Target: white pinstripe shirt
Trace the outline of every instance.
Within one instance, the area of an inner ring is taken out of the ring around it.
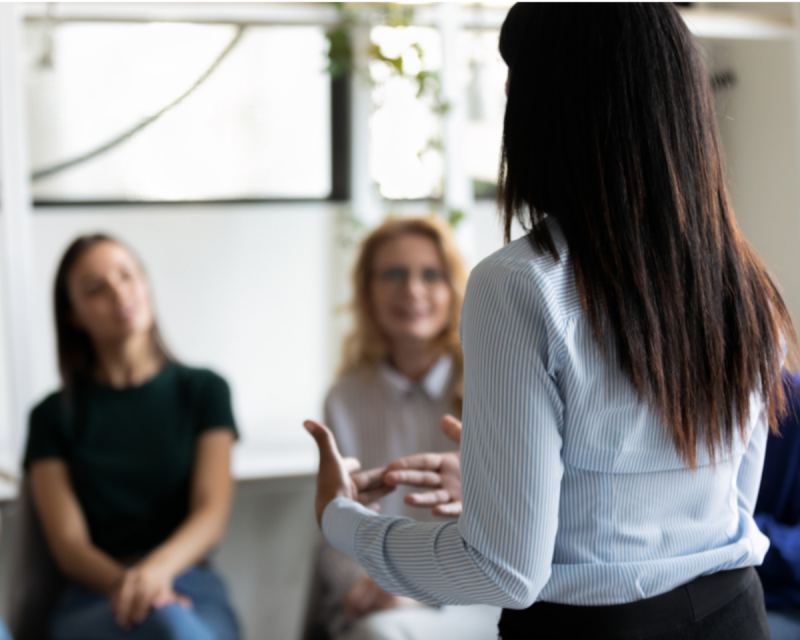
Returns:
[[[657,595],[704,574],[761,563],[769,543],[752,521],[768,431],[762,401],[753,396],[746,442],[737,437],[731,450],[712,464],[706,451],[698,451],[698,469],[687,470],[659,417],[637,395],[616,361],[597,345],[587,319],[580,306],[565,242],[556,225],[550,222],[562,260],[535,252],[526,238],[515,241],[483,261],[471,274],[462,316],[462,333],[465,361],[465,395],[462,458],[464,511],[457,523],[420,523],[378,515],[342,497],[325,508],[322,531],[334,546],[356,558],[384,589],[431,603],[484,603],[522,609],[537,600],[580,605],[597,605],[629,602]]]

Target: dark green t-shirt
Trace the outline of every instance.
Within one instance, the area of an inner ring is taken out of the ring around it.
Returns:
[[[207,430],[221,428],[236,433],[229,388],[224,379],[210,371],[168,362],[157,375],[140,386],[118,389],[94,383],[77,388],[68,395],[61,391],[51,394],[31,411],[24,465],[26,469],[38,459],[59,458],[67,463],[75,492],[83,510],[93,543],[116,558],[142,554],[163,543],[188,515],[191,475],[197,438]]]

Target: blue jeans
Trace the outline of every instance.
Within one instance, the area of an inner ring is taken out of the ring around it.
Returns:
[[[772,640],[797,640],[800,636],[800,611],[790,610],[767,610],[767,619],[771,634]]]
[[[1,618],[0,620],[0,640],[11,640],[10,634],[5,624]]]
[[[192,602],[190,609],[176,603],[152,610],[145,621],[129,630],[125,630],[115,623],[109,598],[75,585],[68,587],[56,606],[50,625],[52,640],[239,640],[238,626],[223,583],[213,570],[203,567],[195,567],[178,577],[174,584],[175,591],[190,598]]]

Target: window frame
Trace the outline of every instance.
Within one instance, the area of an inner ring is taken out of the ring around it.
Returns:
[[[317,26],[323,28],[335,25],[339,19],[335,9],[327,5],[310,6],[272,5],[238,6],[228,7],[216,4],[202,5],[56,5],[31,4],[23,6],[23,20],[25,24],[33,23],[56,24],[72,22],[77,23],[164,23],[270,27],[293,26]],[[77,199],[33,198],[32,203],[34,211],[38,209],[125,207],[187,207],[212,205],[342,203],[349,201],[351,196],[351,145],[350,134],[351,120],[350,77],[338,77],[329,79],[331,89],[329,106],[331,133],[330,158],[330,193],[323,197],[287,197],[275,196],[234,198],[138,199],[111,198]]]
[[[230,26],[307,26],[332,27],[340,23],[341,17],[335,6],[323,3],[226,5],[220,3],[198,4],[56,4],[32,3],[21,6],[22,19],[26,22],[61,23],[67,22],[144,23],[151,22],[193,24],[222,24]],[[258,197],[207,199],[61,199],[37,198],[32,201],[33,211],[82,208],[91,210],[112,207],[177,207],[253,204],[298,204],[313,203],[352,204],[360,188],[355,182],[372,179],[358,174],[356,167],[365,150],[355,148],[354,115],[358,110],[356,101],[364,99],[364,92],[358,89],[353,74],[330,78],[331,160],[331,191],[326,197]],[[422,6],[415,9],[414,24],[434,28],[451,35],[458,30],[499,29],[508,7],[450,6],[444,5]],[[377,196],[378,203],[385,209],[408,204],[424,204],[439,208],[463,208],[463,202],[452,202],[446,190],[440,197],[406,198],[393,199]],[[494,195],[471,193],[469,202],[492,200]],[[452,152],[445,143],[442,156],[446,168]],[[365,12],[372,11],[368,5],[357,5],[357,10]]]

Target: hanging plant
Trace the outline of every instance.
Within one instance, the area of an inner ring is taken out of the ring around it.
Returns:
[[[401,78],[411,83],[414,88],[416,99],[426,104],[432,113],[440,117],[447,115],[451,107],[441,96],[441,78],[438,71],[426,68],[425,49],[421,41],[412,39],[402,50],[387,54],[377,42],[371,42],[367,52],[367,65],[356,65],[353,32],[356,28],[370,28],[376,25],[384,25],[395,28],[410,27],[414,24],[415,10],[413,6],[394,4],[372,5],[368,8],[362,7],[355,11],[342,3],[337,3],[339,20],[325,33],[329,44],[327,70],[334,79],[350,74],[363,74],[364,78],[375,89],[392,79]],[[432,152],[441,154],[443,149],[441,134],[432,134],[416,153],[420,158]],[[455,228],[467,216],[463,210],[454,209],[449,211],[441,211],[442,216]],[[369,70],[373,62],[381,65],[386,71],[381,80],[376,80]]]
[[[326,69],[329,74],[335,79],[351,74],[354,69],[354,58],[352,44],[352,30],[357,21],[354,12],[341,3],[337,3],[337,11],[340,18],[333,27],[327,30],[325,35],[328,42],[328,63]]]

